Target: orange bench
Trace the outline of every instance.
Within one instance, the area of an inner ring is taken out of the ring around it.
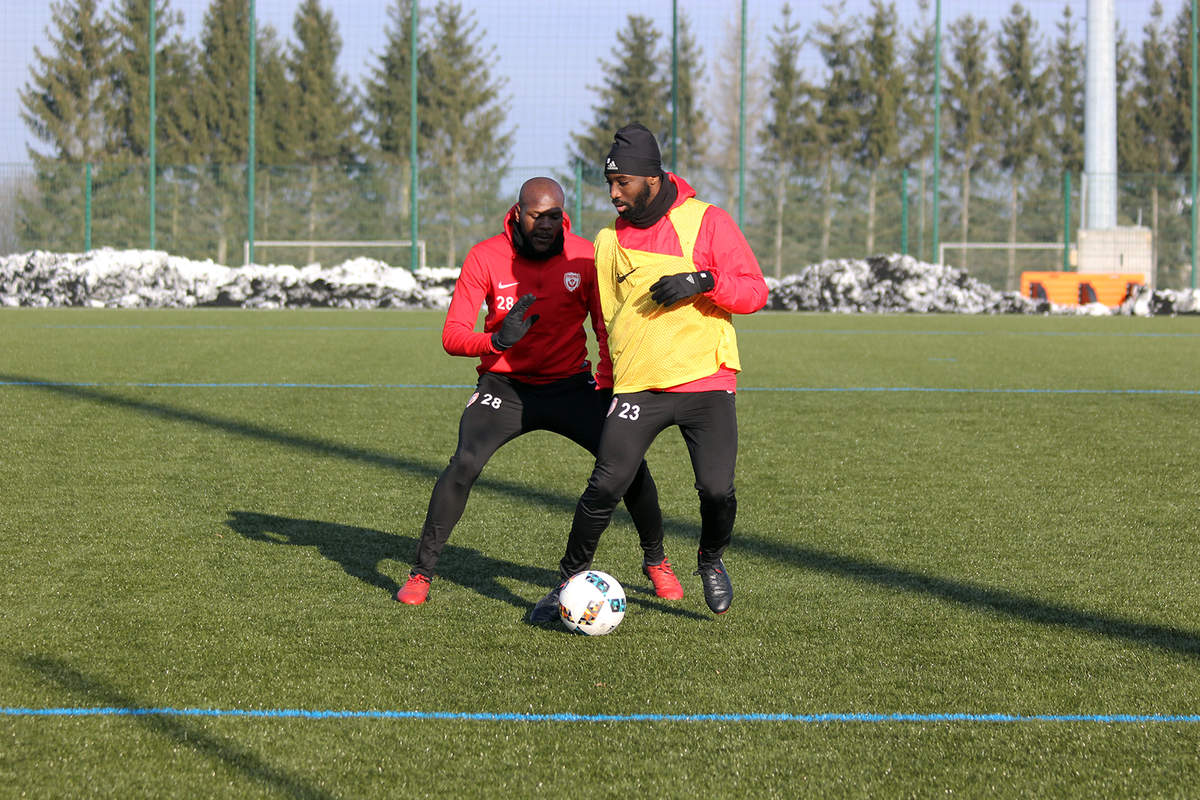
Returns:
[[[1088,273],[1053,271],[1028,271],[1021,274],[1021,295],[1035,299],[1045,299],[1059,305],[1078,305],[1095,302],[1111,307],[1119,306],[1129,295],[1132,287],[1145,284],[1145,276],[1141,273]]]

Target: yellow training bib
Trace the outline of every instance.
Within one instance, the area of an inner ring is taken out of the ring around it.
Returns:
[[[660,277],[697,270],[692,256],[702,220],[708,205],[691,197],[669,212],[668,217],[678,236],[683,256],[674,256],[623,248],[618,241],[614,224],[598,233],[595,243],[595,261],[614,374],[614,393],[626,393],[652,389],[665,389],[714,374],[721,365],[740,372],[736,338],[730,314],[699,294],[669,306],[660,306],[650,297],[650,288]]]

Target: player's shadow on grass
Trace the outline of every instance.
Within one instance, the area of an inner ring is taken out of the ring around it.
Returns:
[[[225,524],[247,539],[275,544],[312,548],[325,558],[339,565],[346,574],[384,591],[392,598],[401,586],[398,580],[380,569],[381,562],[388,561],[407,564],[417,545],[416,539],[363,527],[234,510]],[[507,603],[526,612],[533,603],[505,586],[501,579],[520,581],[534,586],[538,597],[558,579],[557,570],[516,563],[488,556],[475,549],[446,544],[437,580],[446,580],[495,600]],[[631,601],[666,613],[694,617],[702,616],[646,597]]]
[[[858,582],[935,597],[986,613],[996,613],[1045,625],[1068,628],[1195,657],[1200,656],[1200,632],[1128,620],[1058,604],[1008,590],[925,574],[874,561],[780,542],[741,527],[735,533],[733,549]],[[426,476],[433,482],[442,468],[412,459],[279,430],[209,413],[184,409],[101,391],[96,388],[38,380],[27,376],[0,374],[0,382],[23,385],[56,394],[138,412],[154,417],[201,426],[308,452]],[[522,498],[523,502],[570,513],[577,498],[494,478],[481,477],[475,486]],[[695,521],[665,520],[666,533],[693,544],[695,540]],[[464,570],[458,581],[466,586],[486,585],[486,580],[473,585]],[[293,519],[295,523],[321,526],[330,524]],[[363,574],[378,574],[373,567]],[[680,611],[664,605],[666,612]],[[386,578],[388,588],[396,583]]]
[[[20,662],[29,670],[79,698],[88,707],[129,710],[128,716],[154,732],[171,740],[177,747],[193,751],[202,757],[220,762],[241,773],[255,783],[263,784],[286,796],[311,800],[323,800],[334,796],[285,769],[273,764],[247,746],[229,737],[223,737],[210,732],[203,725],[188,721],[180,716],[163,712],[155,713],[153,707],[97,677],[87,675],[62,659],[43,655],[25,656]]]
[[[92,387],[41,380],[33,377],[0,373],[0,383],[20,385],[45,392],[136,412],[155,418],[198,426],[321,456],[331,457],[425,477],[430,480],[430,489],[446,464],[435,464],[391,452],[384,452],[357,447],[315,436],[286,431],[209,412],[193,410],[121,395]],[[485,475],[475,482],[476,489],[489,489],[510,495],[519,494],[524,501],[571,515],[577,498]]]
[[[981,612],[1001,615],[1051,627],[1058,627],[1120,640],[1192,657],[1200,657],[1200,632],[1146,622],[1139,622],[1043,600],[1033,596],[1004,589],[942,577],[862,558],[778,542],[744,534],[735,538],[735,547],[739,550],[806,569],[887,589],[929,596]]]

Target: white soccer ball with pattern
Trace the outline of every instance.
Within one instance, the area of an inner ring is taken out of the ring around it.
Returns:
[[[591,570],[578,574],[569,579],[559,593],[559,611],[563,622],[570,631],[588,635],[604,635],[616,628],[625,615],[626,597],[623,587],[613,576],[599,570]]]

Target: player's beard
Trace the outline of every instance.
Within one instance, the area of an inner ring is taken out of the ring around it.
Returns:
[[[647,182],[631,203],[623,209],[618,211],[618,215],[630,222],[643,216],[651,201],[650,186]]]
[[[649,183],[636,196],[632,205],[628,207],[622,212],[618,212],[620,217],[636,227],[641,228],[647,228],[653,225],[666,215],[677,199],[678,191],[674,183],[666,173],[661,173],[658,193],[651,200]]]
[[[538,250],[534,246],[531,238],[523,232],[519,223],[515,221],[512,225],[513,244],[519,255],[529,260],[540,261],[547,260],[562,253],[564,248],[565,240],[564,230],[560,227],[555,237],[545,250]]]

